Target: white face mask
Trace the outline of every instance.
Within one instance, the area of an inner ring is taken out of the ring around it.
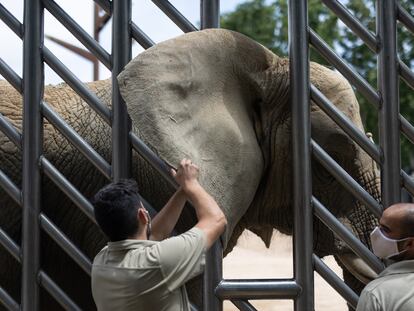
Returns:
[[[382,233],[381,229],[377,226],[370,235],[372,246],[373,252],[377,257],[385,259],[389,259],[391,257],[398,255],[403,252],[399,250],[398,246],[398,242],[400,242],[410,239],[406,238],[398,240],[391,239],[387,237]]]

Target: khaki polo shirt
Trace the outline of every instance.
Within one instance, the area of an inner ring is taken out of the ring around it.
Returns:
[[[94,260],[92,268],[92,292],[98,311],[114,311],[118,310],[127,311],[186,311],[190,310],[190,306],[184,283],[203,271],[205,262],[206,239],[202,230],[195,227],[179,236],[169,238],[160,242],[144,240],[126,240],[115,242],[111,242],[98,253]]]
[[[356,311],[414,311],[414,260],[406,260],[395,263],[389,266],[374,280],[365,287],[360,297]]]

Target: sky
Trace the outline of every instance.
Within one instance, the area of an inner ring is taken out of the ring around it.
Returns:
[[[132,0],[132,19],[153,41],[157,43],[179,35],[183,33],[160,9],[149,0]],[[14,69],[18,75],[22,77],[22,42],[0,19],[0,57]],[[90,81],[92,77],[92,65],[89,61],[82,58],[49,40],[45,38],[45,45],[82,81]],[[92,35],[93,27],[93,0],[54,0],[86,31]],[[45,35],[49,35],[82,47],[80,42],[45,9],[44,23]],[[191,23],[198,27],[200,19],[200,0],[169,0]],[[23,20],[23,0],[0,0],[1,4],[8,9],[21,23]],[[111,50],[111,23],[109,22],[101,33],[101,44],[110,54]],[[245,1],[241,0],[223,0],[220,4],[220,13],[232,12],[238,4]],[[45,84],[56,84],[62,82],[61,78],[45,64]],[[104,79],[110,76],[110,72],[101,64],[100,69],[100,79]],[[138,44],[134,42],[132,53],[133,57],[143,50]]]

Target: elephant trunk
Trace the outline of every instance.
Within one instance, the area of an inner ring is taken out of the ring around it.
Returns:
[[[344,223],[364,245],[371,249],[370,234],[374,228],[378,225],[378,220],[368,208],[359,201],[357,201],[354,208],[346,216]],[[362,283],[366,284],[376,278],[377,274],[362,259],[352,252],[347,251],[336,255],[341,265],[342,265],[355,277]],[[364,173],[361,175],[360,182],[373,198],[380,202],[381,195],[379,174],[374,163],[372,170]]]

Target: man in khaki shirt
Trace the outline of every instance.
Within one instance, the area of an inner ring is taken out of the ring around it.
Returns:
[[[383,259],[388,266],[377,278],[366,286],[361,294],[356,311],[414,311],[414,204],[395,204],[385,210],[380,220],[380,226],[371,233],[371,238],[374,254]]]
[[[132,310],[171,311],[191,310],[184,284],[190,279],[203,271],[205,261],[204,254],[224,231],[226,224],[225,216],[212,197],[198,183],[198,167],[185,158],[176,171],[171,171],[180,187],[160,212],[151,220],[140,199],[135,181],[127,180],[107,185],[96,194],[93,201],[96,219],[103,232],[107,235],[110,241],[95,257],[92,269],[92,292],[98,311]],[[187,199],[191,201],[196,211],[198,222],[192,229],[178,236],[169,238]]]

